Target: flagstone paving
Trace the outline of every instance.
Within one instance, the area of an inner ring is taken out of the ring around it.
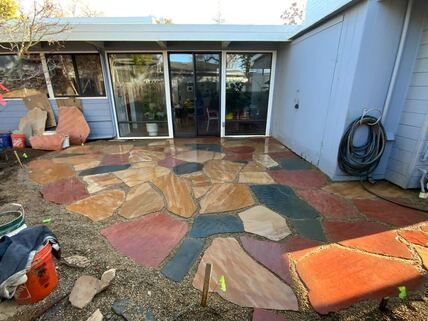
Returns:
[[[107,224],[101,232],[111,244],[112,248],[143,266],[159,269],[165,278],[181,284],[193,279],[193,284],[201,290],[204,266],[207,261],[214,264],[210,290],[237,304],[255,308],[253,320],[286,320],[273,311],[267,311],[258,308],[296,310],[309,300],[314,310],[322,314],[337,311],[365,299],[379,299],[385,295],[396,296],[397,286],[406,285],[410,290],[424,283],[421,276],[428,273],[428,214],[399,206],[380,199],[364,190],[359,182],[331,183],[323,173],[271,138],[236,139],[197,138],[126,142],[99,142],[71,147],[62,151],[48,154],[46,159],[34,160],[28,164],[29,178],[38,184],[45,200],[66,205],[67,210]],[[385,182],[379,187],[395,199],[400,199],[400,190]],[[218,284],[221,275],[225,278],[227,291],[223,293]],[[309,291],[298,291],[296,297],[292,290],[305,288]]]
[[[261,266],[248,256],[240,246],[236,239],[232,238],[216,238],[205,252],[201,260],[193,282],[193,286],[202,291],[206,263],[211,263],[213,267],[210,282],[210,291],[216,292],[224,298],[236,304],[246,307],[283,310],[298,310],[298,305],[296,297],[291,288],[269,271]],[[221,290],[218,281],[222,274],[227,282],[227,288],[225,292]]]

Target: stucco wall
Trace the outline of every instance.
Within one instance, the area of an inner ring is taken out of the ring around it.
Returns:
[[[341,137],[346,127],[352,120],[361,115],[364,108],[375,108],[381,111],[386,97],[398,46],[407,0],[395,1],[363,1],[309,33],[297,39],[289,45],[281,48],[278,56],[279,66],[275,82],[275,92],[273,114],[272,135],[296,152],[317,166],[330,177],[335,180],[351,179],[340,171],[337,164],[337,153]],[[383,177],[386,168],[382,167],[376,174],[377,179]],[[294,108],[295,101],[299,101],[299,109]]]

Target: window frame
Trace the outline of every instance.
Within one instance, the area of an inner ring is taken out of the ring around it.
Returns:
[[[79,95],[58,95],[55,93],[55,89],[52,83],[52,77],[48,70],[49,81],[52,91],[53,96],[49,98],[57,99],[76,98],[74,99],[103,98],[107,98],[107,88],[104,70],[104,67],[102,63],[101,54],[94,52],[60,52],[57,53],[49,52],[44,53],[46,63],[48,69],[48,58],[51,56],[69,55],[71,58],[73,66],[73,70],[76,78],[76,86],[79,92]],[[98,56],[100,65],[101,74],[103,79],[103,83],[104,93],[103,95],[93,95],[89,96],[81,95],[80,75],[79,75],[76,61],[75,56],[89,56],[87,55]]]

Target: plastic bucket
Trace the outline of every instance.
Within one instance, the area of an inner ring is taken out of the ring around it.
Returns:
[[[12,148],[12,144],[11,137],[10,133],[0,133],[0,149]]]
[[[25,223],[25,216],[24,209],[21,204],[12,203],[11,205],[18,208],[12,210],[12,209],[8,211],[0,212],[0,237],[5,235],[12,236],[18,233],[23,229],[27,227]]]
[[[26,138],[25,134],[11,134],[11,138],[13,147],[14,148],[22,149],[25,148],[26,144],[25,143],[25,138]]]
[[[31,268],[27,273],[27,277],[28,279],[26,283],[18,286],[15,293],[15,301],[19,304],[31,304],[39,301],[48,296],[57,285],[58,281],[58,277],[54,262],[54,260],[51,252],[52,248],[50,243],[47,243],[35,256],[32,263]]]

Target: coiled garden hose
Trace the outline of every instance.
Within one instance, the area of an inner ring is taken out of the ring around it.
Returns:
[[[363,116],[355,120],[349,125],[340,142],[338,157],[338,162],[340,169],[351,176],[364,177],[370,177],[370,175],[376,168],[379,163],[385,148],[385,143],[386,137],[384,128],[379,119],[369,115],[363,115]],[[365,143],[361,145],[354,145],[354,137],[357,131],[360,126],[366,126],[368,129],[367,139]]]

